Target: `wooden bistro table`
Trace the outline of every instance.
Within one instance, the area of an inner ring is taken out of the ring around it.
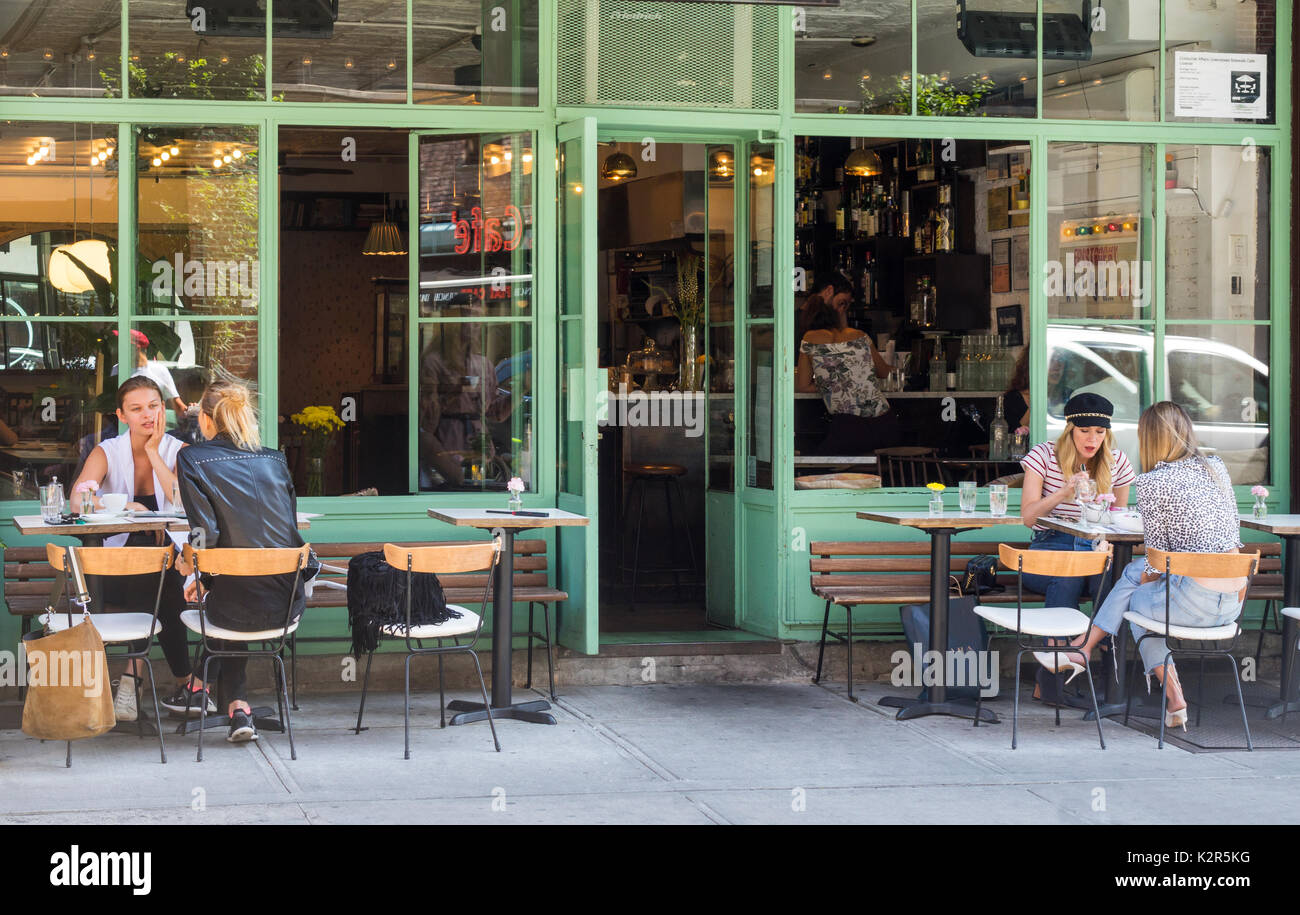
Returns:
[[[480,528],[502,536],[502,549],[493,585],[492,682],[491,710],[493,719],[513,719],[543,724],[556,724],[555,718],[547,711],[551,706],[544,700],[512,703],[512,684],[514,535],[523,530],[589,525],[587,517],[552,508],[525,510],[522,515],[475,508],[428,508],[428,516],[455,526]],[[448,704],[448,709],[459,712],[450,719],[450,724],[457,725],[486,719],[487,713],[482,703],[454,700]]]
[[[1270,515],[1264,519],[1255,519],[1252,514],[1240,516],[1240,526],[1276,535],[1283,540],[1283,554],[1284,606],[1293,607],[1300,606],[1300,514]],[[1278,717],[1287,711],[1300,711],[1300,697],[1295,689],[1288,695],[1287,690],[1297,638],[1300,633],[1300,622],[1290,616],[1284,617],[1281,690],[1278,700],[1266,708],[1265,717],[1269,719]]]
[[[1115,526],[1089,523],[1081,520],[1073,520],[1049,515],[1040,519],[1040,524],[1052,530],[1087,539],[1100,538],[1113,545],[1113,556],[1110,573],[1103,579],[1099,592],[1094,598],[1094,615],[1133,558],[1134,546],[1144,542],[1145,533],[1126,530]],[[1104,701],[1098,706],[1102,717],[1123,713],[1125,709],[1125,694],[1124,681],[1126,664],[1124,658],[1117,658],[1114,643],[1112,638],[1112,649],[1108,654]],[[1077,700],[1067,696],[1067,704],[1086,711],[1085,720],[1092,720],[1091,702],[1081,697]],[[1121,637],[1122,647],[1128,643]],[[1131,715],[1140,715],[1135,708]]]
[[[968,514],[948,513],[932,516],[927,512],[866,511],[857,513],[858,518],[876,522],[920,529],[927,533],[931,540],[930,584],[931,597],[930,648],[945,658],[948,648],[949,588],[952,535],[970,530],[1006,525],[1018,526],[1023,523],[1018,514],[994,517],[987,511]],[[928,688],[928,698],[888,696],[881,700],[880,705],[898,708],[897,720],[906,720],[929,715],[942,714],[974,719],[976,702],[968,699],[948,699],[946,695],[947,684],[941,682]],[[988,707],[981,709],[981,720],[997,722],[998,718]]]
[[[70,536],[80,539],[83,546],[92,547],[102,546],[105,538],[114,534],[157,531],[184,532],[191,530],[188,521],[184,516],[149,513],[148,517],[121,518],[112,521],[63,524],[46,524],[41,515],[15,516],[12,521],[21,535],[52,536]],[[283,723],[274,717],[276,711],[269,707],[257,707],[252,709],[254,722],[257,727],[272,731],[283,731]],[[87,583],[92,605],[102,607],[102,581],[96,576],[94,581]],[[228,716],[223,713],[206,717],[206,729],[228,726]],[[310,529],[310,519],[320,515],[298,512],[297,517],[298,530]],[[199,729],[199,718],[180,723],[177,733],[185,734]],[[142,719],[140,726],[152,728],[147,719]]]

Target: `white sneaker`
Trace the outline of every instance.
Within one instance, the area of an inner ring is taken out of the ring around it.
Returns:
[[[129,722],[136,721],[138,717],[137,699],[135,685],[136,678],[129,674],[123,674],[118,686],[114,703],[114,712],[116,720],[120,722]]]

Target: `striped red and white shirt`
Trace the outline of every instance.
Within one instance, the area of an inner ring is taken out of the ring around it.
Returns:
[[[1054,443],[1044,442],[1033,447],[1020,463],[1026,472],[1032,471],[1043,478],[1042,496],[1048,496],[1064,488],[1065,479],[1056,457]],[[1112,489],[1132,485],[1136,479],[1136,475],[1126,455],[1119,448],[1112,449]],[[1057,504],[1052,515],[1071,520],[1080,520],[1081,508],[1077,500],[1071,499]],[[1045,530],[1042,525],[1036,524],[1033,530]]]

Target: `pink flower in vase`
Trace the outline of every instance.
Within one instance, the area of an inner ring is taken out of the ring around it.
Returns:
[[[520,477],[512,477],[506,485],[508,491],[515,494],[522,493],[525,489],[525,485]]]
[[[1267,498],[1270,492],[1264,487],[1260,485],[1254,485],[1250,491],[1251,495],[1257,497]]]
[[[1101,494],[1097,497],[1097,501],[1104,504],[1108,510],[1115,502],[1117,497],[1110,493],[1104,493],[1106,494]]]
[[[74,493],[92,492],[91,493],[97,492],[99,488],[99,484],[93,480],[85,480],[75,485],[74,489]]]
[[[1014,435],[1022,435],[1027,436],[1029,433],[1029,427],[1023,425],[1018,427],[1014,431]]]

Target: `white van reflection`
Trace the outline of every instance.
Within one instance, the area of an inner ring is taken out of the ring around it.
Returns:
[[[1235,484],[1244,485],[1268,481],[1268,366],[1240,348],[1227,343],[1191,336],[1165,335],[1165,368],[1169,397],[1189,411],[1204,450],[1222,457]],[[1116,407],[1112,424],[1118,444],[1137,468],[1139,451],[1135,427],[1143,405],[1153,402],[1153,335],[1142,330],[1109,330],[1072,326],[1048,327],[1047,440],[1054,441],[1064,429],[1064,402],[1077,393],[1091,392],[1106,397]]]

